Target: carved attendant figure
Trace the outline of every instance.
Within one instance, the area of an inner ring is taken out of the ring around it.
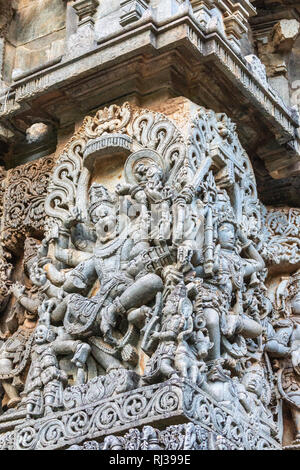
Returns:
[[[40,299],[34,288],[35,293],[31,296],[25,295],[25,287],[16,282],[11,289],[19,304],[25,309],[23,321],[20,324],[16,332],[10,337],[6,341],[0,349],[0,380],[8,398],[7,405],[8,409],[14,407],[21,401],[18,391],[23,385],[22,381],[20,377],[26,366],[29,360],[33,337],[32,335],[35,327],[38,316],[38,310]]]
[[[145,369],[144,380],[150,382],[154,381],[161,376],[166,379],[173,377],[178,377],[178,371],[183,377],[190,378],[196,382],[198,373],[198,362],[196,365],[196,358],[187,342],[188,337],[190,337],[193,331],[192,308],[192,304],[186,296],[186,287],[182,284],[178,284],[168,296],[162,311],[161,326],[160,330],[152,332],[152,338],[158,345],[154,353],[148,362]],[[191,356],[193,356],[193,361],[191,361]],[[195,372],[195,364],[197,369]]]
[[[296,442],[300,442],[300,272],[298,271],[293,276],[287,287],[285,294],[287,302],[286,318],[278,321],[273,326],[269,326],[268,336],[265,349],[272,357],[280,359],[280,368],[278,374],[278,388],[284,402],[290,410],[295,424],[296,434]],[[281,286],[277,288],[280,290]]]
[[[262,270],[265,265],[263,260],[251,242],[247,240],[243,233],[237,232],[236,223],[231,215],[224,214],[217,220],[217,245],[215,251],[213,273],[210,277],[206,276],[202,265],[196,267],[195,270],[197,275],[204,278],[203,291],[204,314],[211,341],[214,345],[209,354],[209,359],[219,359],[221,356],[221,334],[231,338],[236,332],[245,337],[254,338],[260,335],[262,331],[260,325],[256,322],[243,314],[242,305],[242,292],[244,285],[244,278],[249,277],[255,272]],[[238,252],[236,246],[238,236],[243,245],[242,250],[245,254],[248,254],[248,258],[242,258]]]
[[[60,370],[56,356],[51,346],[51,342],[55,339],[55,334],[45,325],[38,325],[34,335],[35,343],[31,358],[31,365],[26,382],[24,394],[28,417],[41,415],[44,411],[46,415],[58,409],[62,406],[62,400],[63,386],[67,384],[67,376],[65,372]]]

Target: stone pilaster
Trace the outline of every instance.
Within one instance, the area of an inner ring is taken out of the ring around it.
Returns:
[[[77,56],[82,54],[93,48],[95,42],[94,21],[94,17],[99,3],[98,0],[80,0],[74,3],[72,7],[76,14],[78,18],[78,22],[77,31],[69,36],[68,41],[68,56]],[[71,17],[71,12],[68,16]]]
[[[120,0],[120,22],[121,26],[125,26],[139,20],[143,15],[147,11],[148,7],[149,0]]]

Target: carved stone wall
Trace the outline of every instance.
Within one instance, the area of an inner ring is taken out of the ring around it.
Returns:
[[[0,443],[1,450],[252,450],[300,448],[300,237],[299,197],[295,189],[299,183],[299,119],[296,96],[299,12],[287,2],[272,2],[273,14],[266,13],[269,1],[160,0],[108,2],[98,0],[41,2],[39,13],[35,1],[18,0],[0,17],[0,166],[0,380],[1,384]]]

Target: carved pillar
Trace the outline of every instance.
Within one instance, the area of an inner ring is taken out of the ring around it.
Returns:
[[[13,14],[13,8],[10,2],[5,2],[2,0],[0,3],[0,97],[7,89],[7,85],[3,80],[3,76],[2,74],[3,70],[3,66],[5,46],[5,37],[7,33],[8,27],[12,18]]]
[[[76,33],[71,34],[68,40],[68,55],[77,56],[91,49],[95,43],[94,22],[94,16],[96,12],[99,2],[98,0],[80,0],[75,2],[72,6],[73,11],[74,11],[78,18],[78,25]],[[70,11],[68,15],[70,22],[70,26],[72,29],[72,24],[74,25],[72,16],[75,17]]]
[[[240,53],[240,41],[244,34],[246,34],[248,30],[248,19],[255,14],[256,10],[255,9],[248,0],[242,0],[238,2],[233,2],[230,0],[223,1],[215,0],[191,0],[191,4],[195,15],[203,29],[208,32],[212,32],[216,31],[228,39],[232,47],[236,52]]]
[[[80,0],[76,2],[75,2],[73,6],[78,16],[79,20],[79,22],[78,29],[84,27],[86,26],[84,25],[92,26],[94,25],[94,21],[93,17],[97,9],[98,4],[98,0]]]
[[[213,13],[212,12],[214,5],[212,1],[210,0],[191,0],[191,4],[193,9],[193,11],[203,29],[206,29],[206,26],[211,18]]]
[[[289,81],[289,69],[292,50],[300,32],[299,11],[291,6],[287,5],[283,1],[279,6],[277,1],[271,11],[268,1],[264,1],[264,7],[259,10],[257,16],[250,20],[256,41],[259,57],[266,67],[267,74],[271,85],[280,95],[287,105],[291,104],[290,98]]]

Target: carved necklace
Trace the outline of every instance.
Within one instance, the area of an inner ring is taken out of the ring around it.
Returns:
[[[102,247],[98,247],[96,246],[94,253],[95,257],[98,258],[105,258],[109,257],[117,251],[125,242],[127,238],[128,232],[124,230],[119,236],[119,237],[106,246]]]
[[[221,253],[223,258],[227,261],[227,265],[225,269],[221,264],[220,274],[229,274],[233,283],[236,288],[240,289],[242,286],[243,281],[242,268],[242,264],[240,259],[236,254],[231,251],[227,251],[223,249],[222,249]]]

